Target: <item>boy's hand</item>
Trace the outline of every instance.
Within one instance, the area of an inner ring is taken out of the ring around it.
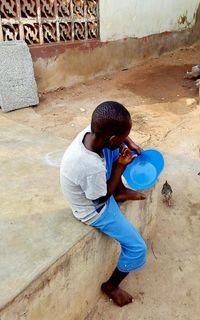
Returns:
[[[119,152],[120,150],[120,154],[119,157],[117,161],[117,163],[122,165],[125,166],[132,162],[133,160],[134,159],[139,156],[136,154],[132,154],[130,149],[126,147],[122,146],[121,145]]]
[[[143,149],[134,143],[130,137],[127,137],[125,141],[125,143],[130,150],[132,151],[136,151],[139,156],[143,150]]]

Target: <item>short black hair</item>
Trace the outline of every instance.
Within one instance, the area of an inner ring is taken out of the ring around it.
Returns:
[[[122,134],[125,130],[127,128],[127,124],[131,127],[132,123],[130,114],[126,108],[121,104],[117,102],[113,101],[106,101],[97,106],[92,115],[91,126],[91,131],[97,135],[97,136],[101,136],[109,134],[111,135],[116,134]]]

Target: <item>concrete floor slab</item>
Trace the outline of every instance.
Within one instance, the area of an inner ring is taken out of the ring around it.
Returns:
[[[60,190],[59,183],[59,168],[51,165],[46,155],[53,152],[62,154],[66,147],[66,141],[46,134],[39,133],[35,130],[19,124],[2,116],[0,116],[0,198],[1,207],[0,222],[0,281],[1,285],[0,296],[0,309],[14,298],[29,284],[61,256],[89,231],[87,226],[85,228],[73,219],[67,208]]]

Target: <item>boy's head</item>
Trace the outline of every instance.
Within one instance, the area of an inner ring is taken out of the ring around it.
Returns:
[[[95,134],[96,138],[101,139],[105,141],[105,146],[111,149],[115,149],[119,147],[124,141],[127,136],[128,136],[132,126],[132,123],[130,114],[126,108],[118,102],[110,101],[106,101],[97,106],[92,115],[91,127],[91,131]]]

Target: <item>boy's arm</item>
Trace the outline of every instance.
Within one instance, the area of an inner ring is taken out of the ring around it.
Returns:
[[[123,173],[126,167],[129,163],[133,161],[133,159],[137,157],[137,155],[132,155],[130,150],[126,147],[123,147],[120,151],[120,155],[116,161],[114,163],[112,169],[111,177],[110,178],[107,182],[107,194],[104,196],[98,199],[97,199],[99,203],[105,202],[116,190],[118,185],[120,181],[121,176]]]
[[[138,155],[140,155],[142,151],[142,148],[141,148],[133,142],[133,140],[129,137],[127,137],[124,142],[130,150],[134,150],[136,151]]]

